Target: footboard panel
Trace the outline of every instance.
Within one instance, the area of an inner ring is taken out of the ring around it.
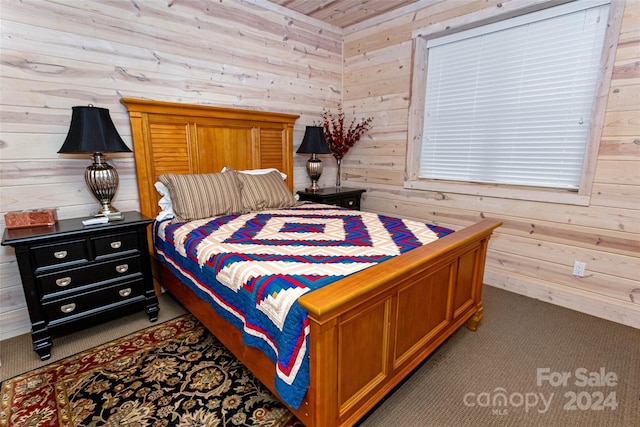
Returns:
[[[397,295],[395,299],[396,310],[394,334],[392,338],[395,345],[393,363],[394,370],[401,368],[403,364],[415,358],[416,353],[438,334],[442,332],[452,321],[450,298],[453,292],[453,283],[451,279],[454,273],[453,265],[446,265],[423,277],[411,277],[399,286]]]
[[[312,392],[309,404],[313,407],[311,424],[317,426],[352,425],[361,418],[445,340],[474,315],[480,317],[482,310],[481,298],[482,282],[488,240],[493,230],[501,224],[496,221],[486,220],[385,263],[370,268],[340,281],[338,286],[331,285],[300,298],[300,303],[309,310],[311,322],[310,347]]]

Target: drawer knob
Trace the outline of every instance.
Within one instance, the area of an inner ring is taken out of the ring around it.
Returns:
[[[354,201],[349,201],[348,204],[350,206],[352,206],[354,203]]]
[[[67,255],[68,254],[67,251],[63,251],[65,250],[61,251],[54,252],[54,257],[58,259],[64,259]]]
[[[116,271],[119,273],[123,273],[127,271],[129,267],[128,264],[124,264],[116,266]]]
[[[111,248],[115,249],[119,249],[121,246],[121,241],[114,241],[110,243]]]
[[[62,287],[68,286],[71,282],[71,277],[64,277],[56,280],[56,285]]]
[[[63,313],[69,313],[73,312],[76,308],[76,304],[74,303],[69,303],[71,304],[67,304],[60,307],[62,308],[60,308]]]
[[[122,297],[128,297],[131,293],[131,288],[125,288],[120,290],[119,291],[119,295]]]

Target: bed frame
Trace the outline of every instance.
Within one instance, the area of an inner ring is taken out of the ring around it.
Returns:
[[[310,319],[310,386],[299,410],[290,408],[297,418],[308,427],[351,426],[366,414],[444,341],[466,322],[470,330],[475,330],[482,317],[481,292],[487,246],[493,230],[502,224],[498,221],[486,219],[450,235],[360,272],[301,297],[299,303],[308,310]],[[298,116],[287,114],[131,99],[121,99],[129,111],[141,209],[144,215],[154,217],[159,211],[157,204],[159,197],[154,188],[156,177],[164,173],[218,173],[225,166],[241,169],[276,167],[286,174],[289,188],[293,190],[293,126]],[[165,267],[156,262],[156,277],[159,283],[203,323],[253,374],[276,394],[274,385],[275,365],[259,350],[242,344],[241,332],[218,315],[209,304],[200,299]]]

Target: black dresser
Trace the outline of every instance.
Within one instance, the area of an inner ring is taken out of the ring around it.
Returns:
[[[53,226],[36,227],[19,229],[6,229],[1,244],[14,247],[31,321],[33,347],[43,361],[50,357],[53,335],[69,333],[88,326],[140,310],[145,310],[151,322],[157,321],[159,308],[153,284],[146,228],[154,221],[136,212],[124,212],[124,219],[99,225],[83,226],[81,218],[60,220]]]

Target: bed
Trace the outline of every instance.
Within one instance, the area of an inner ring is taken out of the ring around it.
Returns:
[[[492,232],[502,223],[491,219],[484,220],[391,258],[300,296],[297,300],[308,316],[308,386],[299,405],[288,405],[296,417],[308,427],[324,427],[354,425],[443,342],[466,322],[469,329],[475,330],[483,315],[481,292],[487,246]],[[141,210],[144,215],[155,218],[160,211],[158,204],[161,197],[155,186],[159,176],[167,174],[216,174],[226,167],[243,170],[275,168],[286,175],[286,188],[293,191],[293,128],[298,115],[123,98],[122,102],[129,110]],[[183,281],[170,265],[158,261],[154,265],[154,274],[160,286],[170,293],[203,323],[257,378],[278,395],[276,365],[261,349],[244,344],[242,331]],[[153,240],[150,234],[149,249],[157,261]]]

